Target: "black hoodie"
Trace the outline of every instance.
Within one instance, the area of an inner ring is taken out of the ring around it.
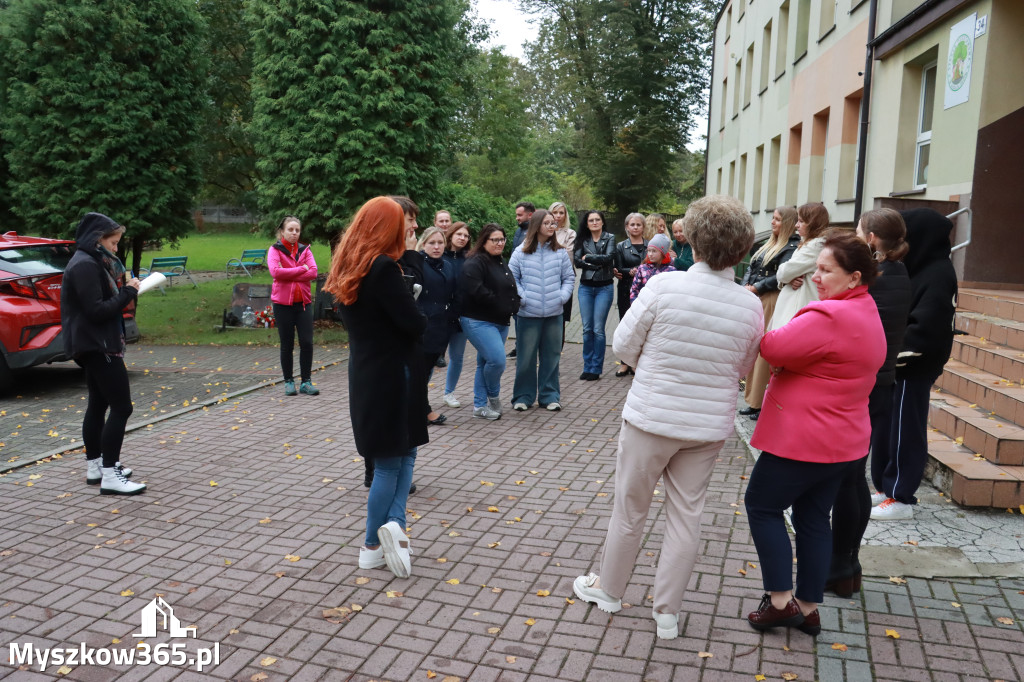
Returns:
[[[104,265],[104,258],[98,243],[103,234],[111,232],[118,224],[106,215],[89,212],[79,223],[76,233],[77,249],[63,275],[61,294],[61,318],[65,353],[73,359],[91,351],[114,355],[124,352],[124,328],[122,312],[138,295],[134,287],[124,286],[119,291]]]
[[[936,380],[950,356],[953,342],[953,320],[958,289],[956,273],[950,259],[951,247],[950,240],[953,224],[949,219],[932,209],[922,208],[901,211],[907,230],[908,253],[903,261],[910,277],[911,297],[909,314],[901,354],[909,351],[921,355],[900,357],[896,370],[897,379],[907,378]]]

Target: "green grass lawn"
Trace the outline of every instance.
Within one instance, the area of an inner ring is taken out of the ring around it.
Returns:
[[[197,290],[186,280],[179,277],[174,285],[166,288],[167,295],[163,296],[157,288],[140,297],[136,318],[142,335],[142,342],[148,344],[191,345],[259,345],[276,346],[279,342],[277,329],[230,330],[224,332],[214,331],[221,326],[223,309],[230,307],[233,285],[240,281],[270,284],[271,277],[265,271],[250,279],[246,277],[201,282]],[[338,345],[347,343],[347,335],[340,324],[319,322],[314,332],[314,344],[319,345]]]
[[[274,243],[274,239],[263,234],[251,234],[243,225],[241,230],[236,229],[229,231],[213,231],[195,232],[179,241],[176,247],[167,246],[159,250],[147,250],[143,252],[142,267],[148,267],[154,257],[188,257],[187,267],[192,272],[217,271],[224,272],[227,261],[232,258],[239,258],[245,249],[267,249]],[[312,244],[313,254],[320,272],[326,272],[330,262],[330,247],[326,242]]]

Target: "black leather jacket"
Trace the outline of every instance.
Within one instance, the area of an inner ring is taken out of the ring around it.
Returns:
[[[741,284],[754,286],[759,296],[778,289],[777,274],[779,267],[790,259],[795,252],[801,240],[800,236],[794,233],[788,241],[785,247],[768,262],[763,262],[762,257],[756,255],[751,259],[750,264]]]
[[[615,244],[613,234],[604,231],[597,243],[587,234],[584,239],[577,238],[574,253],[574,263],[576,267],[582,270],[581,283],[590,286],[599,286],[610,284],[614,278],[614,258]]]

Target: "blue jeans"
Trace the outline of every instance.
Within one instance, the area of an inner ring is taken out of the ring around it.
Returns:
[[[516,371],[512,399],[512,403],[523,403],[529,406],[537,400],[541,406],[560,401],[559,369],[563,318],[561,313],[553,317],[539,318],[519,316],[517,326],[517,346]]]
[[[601,375],[602,371],[606,348],[606,338],[605,329],[608,316],[613,300],[614,285],[610,284],[596,287],[583,285],[578,288],[578,295],[579,305],[583,327],[583,348],[584,372]]]
[[[462,371],[466,342],[466,336],[464,332],[460,331],[452,334],[448,343],[448,363],[445,386],[445,393],[453,393],[459,380]]]
[[[378,529],[386,523],[393,521],[397,522],[405,533],[406,525],[406,508],[417,451],[414,446],[405,456],[374,458],[374,475],[367,501],[367,525],[365,545],[370,546],[379,545]]]
[[[461,316],[460,322],[467,339],[477,351],[477,366],[474,384],[474,408],[486,406],[488,397],[497,398],[500,392],[500,380],[506,365],[505,343],[509,330],[508,326]]]

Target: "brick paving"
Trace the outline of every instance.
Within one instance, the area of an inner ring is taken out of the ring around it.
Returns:
[[[742,507],[743,489],[753,461],[741,439],[727,441],[711,483],[700,551],[676,641],[655,639],[649,598],[664,527],[660,496],[656,494],[638,564],[623,601],[632,605],[612,617],[573,598],[571,580],[594,567],[612,506],[615,440],[628,379],[577,382],[582,363],[578,345],[567,345],[562,362],[563,412],[510,412],[495,423],[471,418],[471,407],[448,410],[449,424],[431,428],[432,443],[420,449],[409,519],[414,550],[412,577],[397,580],[385,569],[359,570],[356,557],[365,527],[365,489],[347,418],[347,376],[344,362],[316,374],[322,396],[285,398],[280,387],[267,387],[136,430],[126,439],[127,462],[151,488],[136,498],[102,497],[83,483],[84,465],[78,455],[12,471],[0,480],[0,644],[127,648],[137,645],[141,608],[161,594],[184,625],[196,625],[199,639],[184,640],[187,650],[219,644],[220,663],[200,673],[182,666],[71,665],[62,677],[79,680],[147,679],[328,680],[720,680],[782,679],[787,672],[799,679],[951,680],[1024,678],[1024,581],[1017,579],[866,579],[863,593],[848,601],[830,597],[822,608],[823,633],[816,641],[798,631],[757,634],[743,620],[761,596],[760,573]],[[23,669],[0,657],[0,677],[13,680],[57,678],[58,667]],[[472,350],[458,395],[470,403]],[[162,631],[149,645],[170,642]]]

